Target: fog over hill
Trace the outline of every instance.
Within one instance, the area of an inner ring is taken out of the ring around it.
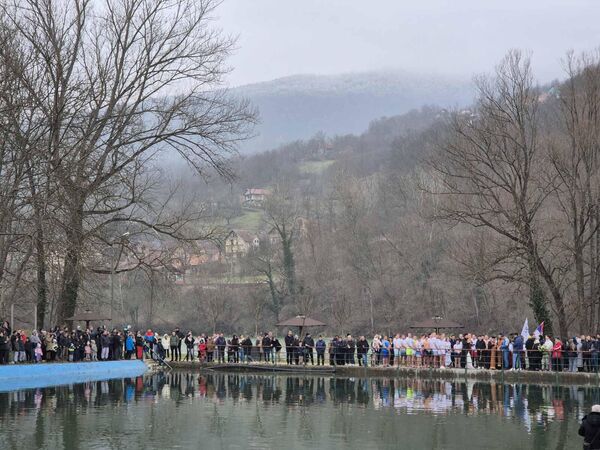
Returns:
[[[296,75],[260,83],[242,86],[232,89],[233,94],[250,100],[259,111],[260,122],[256,129],[257,136],[241,145],[241,153],[253,153],[270,149],[289,141],[306,138],[321,130],[330,135],[352,133],[358,133],[364,130],[372,120],[385,116],[398,115],[427,104],[433,104],[443,107],[455,107],[471,104],[475,92],[472,83],[468,80],[436,75],[426,75],[390,70],[383,71],[334,75]]]

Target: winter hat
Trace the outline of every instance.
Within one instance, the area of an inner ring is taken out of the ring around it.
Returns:
[[[600,405],[596,404],[597,405],[593,405],[591,409],[591,412],[598,413],[600,413]]]

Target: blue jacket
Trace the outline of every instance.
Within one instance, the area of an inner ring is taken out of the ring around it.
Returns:
[[[135,349],[135,343],[132,337],[131,336],[127,336],[125,344],[126,351],[134,351]]]
[[[515,338],[515,339],[513,343],[513,350],[515,351],[519,351],[519,352],[523,350],[523,337],[519,335]]]
[[[319,339],[316,343],[315,346],[317,353],[319,353],[320,354],[325,352],[326,344],[324,340],[323,339]]]

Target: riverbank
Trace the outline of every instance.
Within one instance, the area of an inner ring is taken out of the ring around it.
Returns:
[[[210,370],[233,372],[267,372],[306,375],[321,375],[325,374],[346,377],[357,377],[418,378],[452,380],[460,380],[471,379],[484,382],[508,383],[577,385],[600,386],[600,373],[585,373],[522,371],[511,371],[476,369],[461,369],[447,368],[443,369],[399,367],[395,368],[348,366],[311,366],[261,363],[241,364],[232,363],[228,364],[205,363],[180,361],[168,363],[175,370],[197,371]]]
[[[4,392],[22,389],[36,388],[103,380],[117,378],[136,377],[144,374],[148,369],[147,365],[140,360],[86,362],[76,363],[57,363],[23,364],[0,366],[0,392]]]

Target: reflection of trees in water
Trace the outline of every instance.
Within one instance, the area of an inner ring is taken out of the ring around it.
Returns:
[[[300,415],[298,434],[300,438],[312,439],[315,428],[310,406],[331,403],[343,415],[345,405],[402,411],[426,412],[436,415],[455,413],[470,415],[486,414],[503,416],[521,423],[532,433],[537,449],[554,445],[548,441],[545,431],[550,423],[557,420],[566,422],[580,419],[592,403],[600,403],[600,389],[591,387],[482,383],[416,379],[356,378],[209,373],[197,374],[181,372],[155,374],[135,379],[111,380],[40,389],[0,393],[0,424],[10,419],[17,423],[21,420],[31,421],[31,415],[35,414],[35,442],[41,446],[46,441],[47,425],[44,414],[48,412],[59,415],[64,424],[62,441],[76,447],[84,437],[79,434],[77,424],[81,416],[96,408],[139,402],[155,402],[157,398],[172,402],[176,405],[189,401],[212,401],[215,405],[210,428],[217,435],[225,432],[227,420],[219,415],[218,405],[227,401],[253,403],[257,405],[255,427],[259,434],[262,426],[260,411],[273,405],[281,405],[298,410]],[[563,441],[559,440],[557,449],[563,447],[567,428],[564,429]]]

